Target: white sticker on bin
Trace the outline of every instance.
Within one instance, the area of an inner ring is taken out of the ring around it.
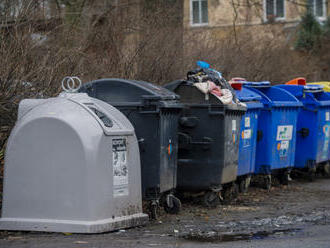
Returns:
[[[245,117],[245,127],[248,128],[250,127],[250,117]]]
[[[126,139],[113,139],[112,143],[113,163],[113,180],[114,192],[113,190],[114,197],[125,196],[129,195],[128,188],[128,173],[127,156],[127,152]]]
[[[325,116],[326,120],[326,121],[330,121],[330,112],[326,112],[326,118]]]
[[[281,126],[283,125],[277,127],[277,136],[276,140],[278,141],[285,140],[290,140],[292,139],[293,127],[292,125],[285,125]]]
[[[250,139],[251,137],[251,129],[247,129],[243,131],[243,139]]]
[[[232,131],[236,131],[236,120],[232,120]]]

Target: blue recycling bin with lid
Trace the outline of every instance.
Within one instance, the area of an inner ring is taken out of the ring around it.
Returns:
[[[235,90],[237,98],[247,106],[247,111],[243,117],[241,121],[240,126],[239,153],[237,179],[237,183],[239,187],[240,192],[247,192],[251,179],[251,175],[254,173],[255,169],[256,143],[257,143],[258,119],[261,108],[263,108],[263,104],[261,103],[262,97],[257,93],[245,87],[242,87],[242,83],[233,83],[232,86]]]
[[[321,168],[329,175],[329,164],[330,128],[330,95],[323,91],[323,86],[319,85],[279,85],[276,86],[289,92],[303,103],[303,108],[298,117],[296,150],[295,159],[295,167],[301,169],[306,169],[311,177],[312,179],[318,166]]]
[[[282,184],[287,184],[288,182],[290,170],[294,167],[296,135],[296,129],[298,117],[298,114],[303,104],[293,95],[287,91],[279,87],[272,87],[269,82],[246,82],[243,86],[261,96],[261,102],[264,106],[260,111],[260,115],[258,119],[258,127],[255,169],[255,174],[259,174],[264,175],[264,185],[266,189],[270,189],[271,185],[271,174],[278,176]]]

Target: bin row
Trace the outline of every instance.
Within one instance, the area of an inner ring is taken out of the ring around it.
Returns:
[[[145,82],[120,79],[100,79],[83,85],[80,91],[110,104],[124,113],[134,126],[140,149],[143,198],[149,201],[152,215],[156,218],[158,205],[163,205],[168,213],[177,213],[181,206],[180,200],[174,196],[175,192],[203,193],[203,203],[207,206],[216,206],[220,201],[222,195],[225,201],[237,193],[237,186],[241,192],[247,191],[252,175],[262,175],[264,185],[268,190],[271,186],[271,175],[276,175],[283,184],[287,184],[291,170],[295,168],[305,170],[313,176],[318,165],[329,171],[330,149],[330,95],[319,85],[285,85],[271,86],[269,82],[233,82],[234,94],[241,104],[223,104],[215,95],[201,92],[191,80],[179,80],[168,84],[163,87]]]

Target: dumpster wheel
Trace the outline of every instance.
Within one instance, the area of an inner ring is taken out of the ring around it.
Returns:
[[[290,171],[287,170],[283,172],[279,175],[279,180],[282,185],[288,185],[290,180]]]
[[[160,213],[160,210],[158,200],[151,200],[150,202],[149,209],[150,215],[150,219],[157,220],[158,217]]]
[[[174,214],[178,214],[180,212],[181,208],[181,201],[176,197],[172,194],[167,194],[164,201],[164,209],[167,213]]]
[[[324,164],[323,169],[323,175],[327,177],[330,177],[330,162],[326,162],[328,163]]]
[[[308,180],[311,182],[315,181],[316,175],[316,168],[310,168],[308,169],[308,173],[307,177],[308,175]]]
[[[221,200],[219,194],[219,192],[209,191],[207,191],[204,195],[202,199],[203,203],[204,206],[210,208],[214,208],[218,206],[220,204]]]
[[[269,191],[270,191],[272,184],[272,179],[271,175],[265,175],[264,180],[264,188]]]
[[[248,176],[246,177],[240,181],[238,187],[239,185],[239,192],[243,193],[247,193],[248,191],[248,189],[250,185],[251,180],[251,176]]]
[[[237,198],[239,194],[239,187],[236,183],[232,183],[223,188],[223,201],[221,201],[225,204],[229,204],[233,201],[238,199]]]

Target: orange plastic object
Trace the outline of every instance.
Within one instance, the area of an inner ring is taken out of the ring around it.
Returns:
[[[306,85],[306,79],[302,77],[297,78],[293,79],[286,83],[286,85]]]

